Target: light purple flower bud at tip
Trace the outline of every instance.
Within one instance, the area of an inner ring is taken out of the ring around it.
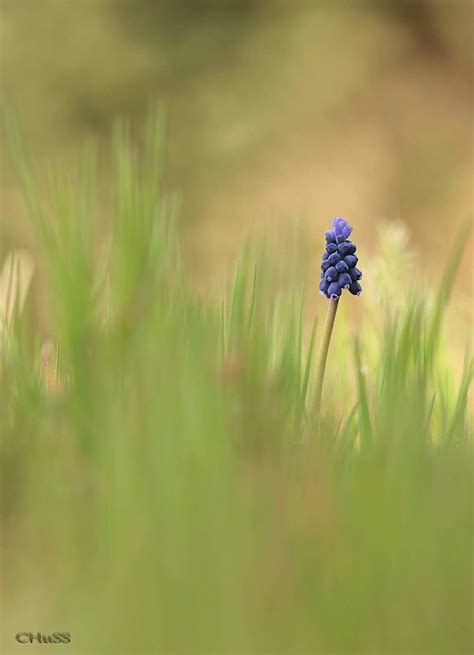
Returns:
[[[336,282],[332,282],[329,286],[327,290],[327,296],[332,299],[335,299],[340,297],[341,293],[341,289],[338,283]]]
[[[325,278],[330,281],[333,281],[338,279],[338,274],[337,269],[333,266],[329,268],[328,268],[325,273]]]
[[[338,278],[338,283],[341,288],[349,288],[353,281],[352,280],[350,275],[346,272],[345,273],[341,273]]]
[[[349,237],[352,231],[352,227],[348,226],[344,227],[343,227],[341,231],[343,237],[346,239]]]
[[[347,221],[341,217],[337,217],[333,219],[334,231],[336,238],[336,243],[340,243],[350,235],[352,231],[352,227],[348,225]]]

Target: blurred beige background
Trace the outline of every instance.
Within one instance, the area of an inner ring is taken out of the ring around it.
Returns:
[[[1,85],[3,104],[19,108],[28,142],[41,167],[54,160],[66,167],[78,145],[90,136],[106,142],[115,116],[129,116],[138,135],[150,105],[159,98],[168,109],[168,183],[184,198],[180,224],[186,260],[196,286],[204,291],[223,289],[222,275],[228,277],[247,235],[267,229],[284,234],[300,221],[309,234],[308,251],[315,254],[310,273],[317,276],[322,232],[332,215],[345,215],[356,228],[354,235],[369,251],[375,243],[376,226],[383,220],[399,220],[407,224],[425,270],[437,273],[446,259],[455,228],[472,214],[472,123],[473,5],[468,1],[370,2],[304,1],[188,2],[125,0],[1,0]],[[13,242],[31,248],[31,240],[16,179],[7,155],[2,152],[2,251]],[[464,309],[469,305],[472,272],[468,256],[463,264],[463,283],[458,289]]]

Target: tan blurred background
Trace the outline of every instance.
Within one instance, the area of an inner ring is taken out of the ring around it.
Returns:
[[[138,135],[151,103],[161,99],[168,111],[168,182],[183,198],[180,226],[186,260],[196,286],[205,291],[221,289],[248,234],[265,229],[284,233],[295,223],[301,222],[310,236],[308,244],[314,255],[312,274],[317,275],[321,233],[333,215],[347,216],[356,228],[354,235],[369,251],[375,243],[376,225],[382,220],[399,220],[407,224],[425,270],[436,273],[446,260],[454,229],[472,214],[472,123],[473,5],[469,1],[370,2],[304,1],[188,2],[125,0],[1,0],[1,87],[3,104],[20,109],[27,140],[42,170],[51,160],[67,166],[80,143],[90,136],[106,142],[115,116],[129,116]],[[12,241],[32,247],[16,178],[4,150],[2,137],[2,232],[5,249]],[[464,310],[468,307],[472,271],[468,257],[463,264],[463,283],[458,289]]]

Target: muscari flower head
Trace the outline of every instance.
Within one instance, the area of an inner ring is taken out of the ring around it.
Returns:
[[[320,293],[330,299],[336,299],[340,297],[343,289],[348,289],[352,295],[361,295],[362,289],[358,281],[362,278],[362,273],[356,266],[358,259],[355,254],[357,246],[348,239],[353,229],[344,218],[337,217],[333,219],[333,229],[326,231],[326,249],[322,256],[321,271]]]

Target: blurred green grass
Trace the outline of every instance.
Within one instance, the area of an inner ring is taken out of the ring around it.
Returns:
[[[36,237],[34,258],[41,284],[48,288],[48,334],[38,328],[31,296],[21,293],[21,254],[6,270],[8,298],[3,305],[0,379],[3,600],[2,646],[6,654],[22,649],[13,638],[18,631],[70,631],[75,653],[302,653],[468,653],[472,651],[472,563],[473,541],[472,447],[467,402],[472,365],[468,351],[461,375],[452,358],[453,346],[442,327],[463,243],[457,244],[436,292],[416,285],[410,267],[410,252],[398,227],[385,227],[378,249],[380,261],[368,258],[362,299],[343,298],[330,354],[321,421],[314,413],[314,359],[322,320],[308,330],[303,317],[307,295],[299,287],[278,285],[269,247],[245,250],[225,300],[203,301],[192,291],[180,257],[175,225],[178,202],[166,192],[161,179],[164,119],[159,110],[151,115],[140,152],[132,146],[127,125],[118,125],[112,142],[113,182],[109,189],[110,212],[98,212],[94,188],[101,188],[95,150],[87,147],[75,170],[52,175],[46,194],[15,127],[9,135]],[[350,318],[356,305],[360,313],[357,333]],[[388,271],[384,248],[396,262]],[[65,646],[48,645],[48,652],[60,652]]]

